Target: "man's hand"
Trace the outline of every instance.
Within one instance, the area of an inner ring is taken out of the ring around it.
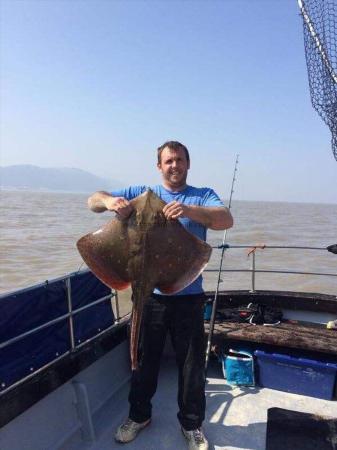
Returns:
[[[133,210],[133,207],[128,200],[123,197],[112,197],[110,198],[112,199],[107,202],[105,199],[106,208],[109,210],[115,211],[120,217],[124,218],[128,218],[131,214]]]
[[[164,206],[163,210],[164,216],[165,214],[166,219],[177,219],[183,217],[187,215],[188,206],[179,202],[175,201],[172,201]]]
[[[95,212],[100,213],[106,211],[113,211],[117,213],[121,218],[125,218],[129,217],[133,210],[133,207],[128,200],[123,197],[113,197],[110,193],[103,191],[98,191],[88,198],[88,205],[91,210]]]

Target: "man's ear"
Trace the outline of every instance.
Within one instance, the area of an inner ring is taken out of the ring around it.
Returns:
[[[161,163],[158,162],[157,164],[157,168],[160,172],[161,170]]]

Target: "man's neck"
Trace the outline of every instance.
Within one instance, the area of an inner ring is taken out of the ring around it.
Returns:
[[[175,185],[168,184],[163,181],[162,184],[165,189],[172,192],[180,192],[186,189],[187,185],[186,183],[182,185],[178,186],[173,186]]]

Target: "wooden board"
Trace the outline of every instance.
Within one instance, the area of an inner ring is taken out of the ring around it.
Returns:
[[[329,330],[323,326],[318,326],[315,324],[291,323],[282,323],[276,326],[270,326],[256,325],[244,323],[222,322],[216,322],[213,337],[213,343],[218,343],[225,339],[253,342],[313,351],[337,355],[337,330]],[[209,331],[209,323],[205,323],[205,331],[207,335]]]

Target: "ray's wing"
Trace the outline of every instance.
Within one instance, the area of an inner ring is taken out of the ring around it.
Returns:
[[[157,288],[165,294],[173,294],[183,289],[193,282],[201,273],[208,263],[212,250],[208,244],[190,233],[177,221],[167,221],[166,226],[152,229],[149,233],[148,246],[147,250],[148,254],[147,259],[155,280]]]
[[[95,232],[83,236],[77,243],[77,247],[83,259],[87,265],[97,277],[104,283],[113,289],[122,290],[130,286],[131,281],[128,272],[129,246],[129,242],[127,230],[127,223],[117,218],[112,220],[100,229]]]

